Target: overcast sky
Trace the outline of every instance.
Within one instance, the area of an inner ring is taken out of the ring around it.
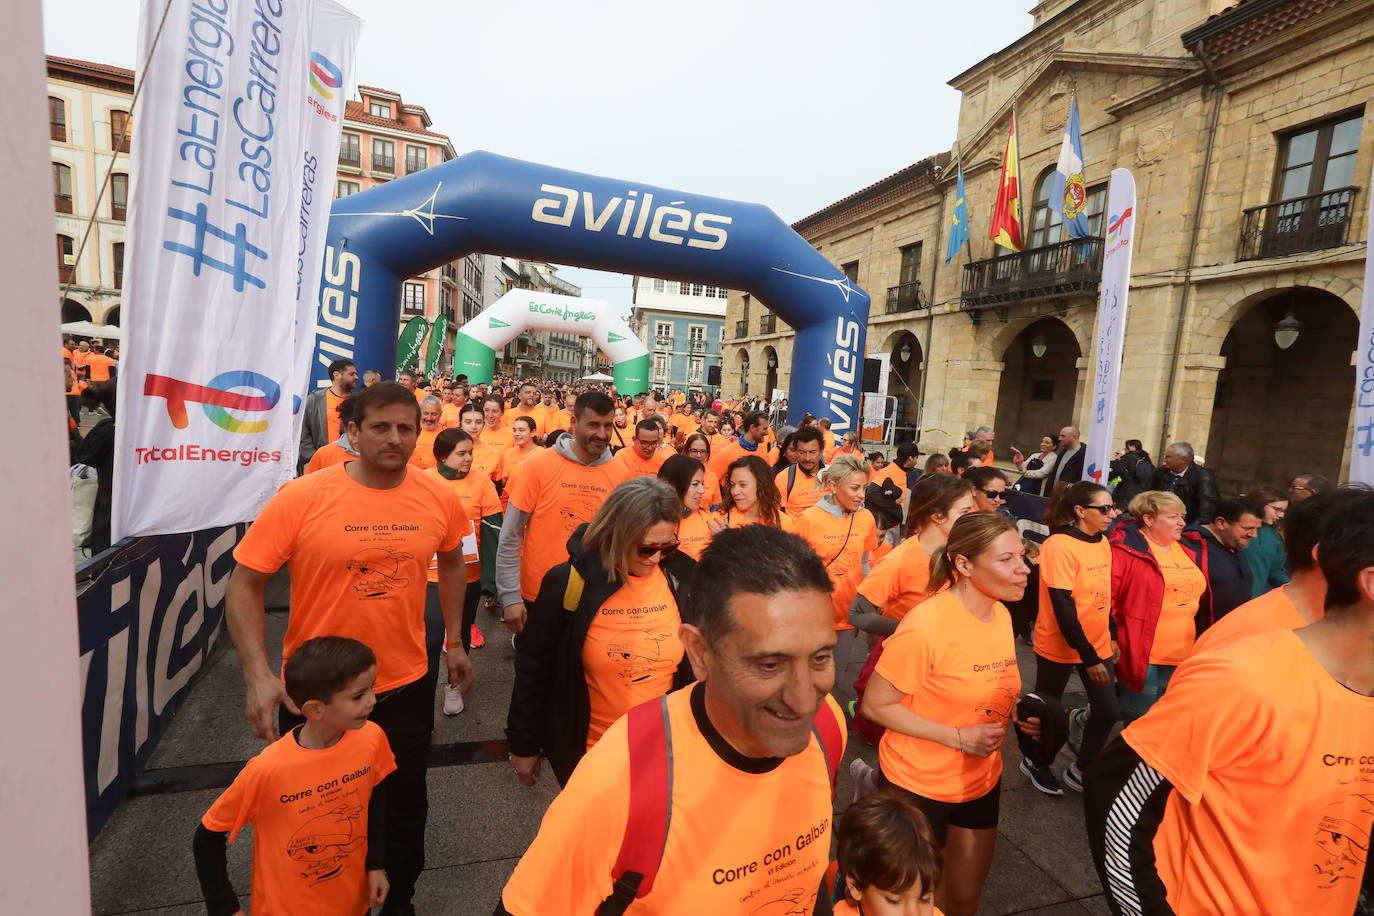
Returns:
[[[767,205],[789,223],[953,144],[959,97],[946,81],[1029,30],[1031,0],[975,0],[961,3],[903,0],[752,2],[748,0],[699,0],[691,4],[547,0],[343,0],[363,21],[355,81],[398,91],[407,103],[423,105],[458,153],[481,149],[574,170]],[[46,52],[135,68],[137,5],[129,0],[44,0]],[[629,306],[629,277],[593,271],[561,271],[589,295]]]

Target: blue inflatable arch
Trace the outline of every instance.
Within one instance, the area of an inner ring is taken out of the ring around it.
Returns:
[[[388,375],[394,362],[404,279],[476,251],[613,271],[699,282],[747,292],[766,304],[796,331],[788,395],[791,414],[829,416],[837,432],[857,428],[869,297],[768,208],[557,169],[478,151],[334,202],[329,224],[321,291],[312,386],[327,386],[327,364],[341,356]]]

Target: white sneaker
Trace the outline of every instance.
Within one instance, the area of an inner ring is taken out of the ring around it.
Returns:
[[[444,690],[443,715],[450,717],[460,715],[464,710],[464,700],[461,688],[445,685]]]
[[[876,781],[873,775],[874,769],[861,758],[856,758],[851,763],[849,768],[853,787],[853,794],[852,801],[856,802],[864,795],[876,790]]]

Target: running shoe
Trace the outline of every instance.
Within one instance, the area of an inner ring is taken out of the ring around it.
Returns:
[[[1063,786],[1076,792],[1083,793],[1083,778],[1076,761],[1063,771],[1062,782]]]
[[[1088,708],[1075,707],[1068,711],[1069,728],[1068,732],[1067,743],[1072,752],[1076,754],[1080,753],[1082,739],[1088,716]]]
[[[874,769],[861,758],[855,758],[851,763],[849,769],[853,786],[853,793],[852,802],[857,802],[860,798],[876,789],[876,781],[873,775]]]
[[[485,639],[479,628],[474,624],[471,628],[471,632],[470,636],[471,640],[470,644],[473,649],[482,648],[485,644]]]
[[[464,710],[464,700],[461,688],[445,685],[444,690],[443,712],[445,716],[453,717],[461,714]]]
[[[1052,772],[1048,767],[1038,767],[1024,757],[1019,768],[1022,773],[1027,776],[1034,788],[1045,794],[1053,796],[1063,796],[1063,788]]]

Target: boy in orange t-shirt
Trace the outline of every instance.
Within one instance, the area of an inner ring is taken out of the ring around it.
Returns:
[[[934,895],[942,876],[942,857],[928,820],[912,799],[891,791],[868,792],[848,806],[836,825],[837,857],[827,882],[832,889],[832,912],[837,916],[943,916],[934,903]],[[904,887],[892,885],[905,879],[909,882]]]
[[[246,824],[253,824],[253,862],[250,898],[253,916],[356,916],[384,903],[388,890],[379,825],[381,783],[396,767],[383,729],[367,719],[375,704],[376,656],[366,645],[343,636],[322,636],[305,641],[282,669],[287,692],[304,716],[306,722],[271,744],[249,762],[203,817],[193,840],[196,868],[210,916],[243,913],[227,872],[226,847]]]

